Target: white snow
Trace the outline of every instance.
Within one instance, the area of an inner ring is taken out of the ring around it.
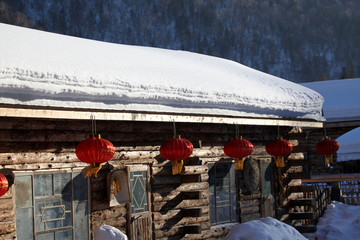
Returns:
[[[340,145],[339,149],[337,153],[337,162],[341,161],[360,160],[360,127],[350,131],[336,139]]]
[[[360,120],[360,78],[355,79],[350,79],[334,80],[314,82],[304,83],[302,85],[312,89],[320,93],[324,97],[325,101],[323,107],[325,117],[327,122],[330,122],[356,120]]]
[[[128,240],[127,236],[115,227],[107,225],[103,225],[94,230],[94,239],[97,240]]]
[[[316,236],[319,240],[335,240],[360,239],[360,206],[351,206],[335,201],[333,201],[327,208],[323,217],[320,218],[317,227],[317,231],[314,233],[301,235],[296,229],[291,226],[269,217],[240,224],[234,226],[226,238],[226,240],[257,240],[261,239],[274,240],[305,240],[307,239],[314,240]]]
[[[78,38],[8,25],[0,23],[0,103],[7,104],[109,110],[145,111],[254,117],[287,118],[297,118],[318,120],[322,121],[321,110],[324,98],[316,92],[305,87],[268,74],[263,73],[232,61],[189,52],[108,43]]]
[[[323,217],[320,218],[317,227],[317,232],[310,234],[305,234],[306,237],[312,240],[316,237],[320,240],[337,240],[360,239],[360,205],[355,206],[347,205],[337,201],[333,201],[327,208]]]
[[[262,218],[258,220],[255,220],[247,222],[234,226],[230,232],[227,236],[225,240],[257,240],[261,239],[272,240],[305,240],[307,239],[294,228],[289,225],[279,221],[276,219],[269,217],[265,218]]]

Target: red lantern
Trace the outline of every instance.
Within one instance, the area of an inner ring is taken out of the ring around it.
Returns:
[[[9,186],[7,178],[2,174],[0,172],[0,197],[4,195],[7,192],[8,188],[8,184]]]
[[[254,148],[253,144],[249,141],[240,137],[241,138],[236,137],[235,139],[231,140],[224,145],[224,153],[228,156],[235,159],[235,169],[238,170],[243,170],[244,160],[244,158],[252,154]]]
[[[335,140],[331,139],[328,137],[324,137],[323,140],[317,143],[316,148],[317,153],[322,154],[320,155],[325,155],[325,164],[328,165],[333,163],[333,154],[337,152],[339,148],[339,143]]]
[[[81,142],[76,146],[76,150],[75,152],[78,158],[83,162],[91,164],[84,171],[85,177],[90,176],[93,174],[97,177],[97,173],[101,168],[101,164],[110,160],[111,160],[115,153],[114,147],[112,143],[106,140],[101,138],[99,133],[97,138],[91,137]]]
[[[172,164],[172,173],[173,175],[178,174],[180,174],[182,169],[183,164],[183,160],[187,158],[192,154],[193,150],[193,146],[191,142],[185,139],[181,139],[180,135],[178,138],[174,138],[162,144],[160,148],[160,155],[165,159],[173,161]]]
[[[286,156],[290,154],[293,148],[292,144],[289,142],[281,138],[278,137],[274,140],[269,141],[266,145],[266,152],[275,157],[275,162],[277,167],[282,168],[280,167],[285,167],[284,160],[284,156]]]

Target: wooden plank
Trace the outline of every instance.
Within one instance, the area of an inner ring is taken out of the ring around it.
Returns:
[[[324,127],[322,122],[307,120],[288,120],[278,119],[256,118],[233,117],[216,115],[186,114],[177,114],[153,112],[135,112],[113,111],[98,110],[90,111],[87,109],[75,109],[53,108],[22,108],[0,107],[0,117],[40,118],[55,119],[76,119],[89,120],[93,115],[98,120],[130,121],[137,121],[168,122],[174,122],[201,123],[216,123],[236,125],[256,125],[279,126],[284,126],[318,128]]]
[[[358,174],[338,174],[328,175],[314,176],[313,175],[311,179],[304,179],[303,182],[336,182],[347,181],[360,180],[360,174],[356,173]]]

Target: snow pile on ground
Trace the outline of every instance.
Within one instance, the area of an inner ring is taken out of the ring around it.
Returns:
[[[360,239],[360,206],[353,206],[344,204],[339,202],[333,201],[327,208],[323,217],[319,219],[317,226],[317,232],[310,234],[305,234],[305,236],[312,240],[316,237],[320,240],[337,240]]]
[[[323,120],[321,113],[323,97],[311,89],[253,69],[232,61],[189,52],[115,44],[83,39],[8,25],[0,23],[0,101],[4,104],[12,104],[89,109],[164,112],[219,115],[252,117],[297,118]]]
[[[326,120],[331,122],[336,121],[341,121],[360,120],[360,78],[355,79],[350,79],[334,80],[314,82],[305,83],[301,84],[318,92],[323,96],[325,100],[323,108]]]
[[[117,228],[107,225],[102,225],[102,226],[94,230],[94,239],[97,240],[128,240],[127,236],[119,230]]]
[[[338,151],[337,154],[337,162],[342,161],[356,160],[360,160],[360,127],[348,132],[336,139],[336,141],[338,141],[340,146]]]
[[[257,240],[261,239],[272,240],[306,240],[306,238],[296,230],[296,229],[289,225],[281,222],[271,217],[263,218],[257,220],[251,221],[236,225],[232,229],[228,235],[227,234],[226,240]]]

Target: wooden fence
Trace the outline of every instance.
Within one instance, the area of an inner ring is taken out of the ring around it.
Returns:
[[[338,174],[334,175],[318,176],[303,180],[303,183],[307,185],[311,185],[315,187],[315,189],[329,189],[333,192],[331,200],[337,200],[349,205],[360,205],[360,174]]]
[[[342,202],[349,205],[360,205],[360,180],[355,180],[353,181],[344,181],[340,182],[341,199],[341,203]]]

